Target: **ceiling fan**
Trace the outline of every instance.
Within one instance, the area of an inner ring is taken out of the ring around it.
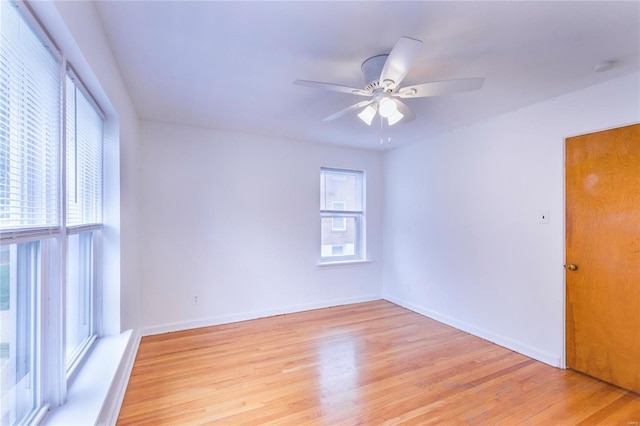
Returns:
[[[377,55],[364,61],[361,67],[366,86],[362,89],[328,83],[305,80],[295,80],[294,84],[327,90],[341,92],[369,98],[339,111],[327,117],[322,121],[330,121],[359,110],[358,117],[370,126],[377,114],[390,125],[400,122],[408,122],[415,119],[415,114],[401,99],[416,98],[447,95],[480,89],[484,82],[484,78],[470,78],[432,82],[403,87],[399,87],[415,60],[422,45],[422,41],[407,37],[401,37],[389,54]]]

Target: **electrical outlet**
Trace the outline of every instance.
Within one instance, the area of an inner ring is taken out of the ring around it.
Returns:
[[[539,224],[549,224],[549,211],[539,211],[538,216],[538,220]]]
[[[192,295],[192,304],[194,305],[198,305],[199,303],[199,297],[198,295],[194,295],[193,297]]]

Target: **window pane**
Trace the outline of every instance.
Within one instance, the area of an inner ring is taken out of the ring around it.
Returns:
[[[332,223],[332,231],[346,231],[346,222],[344,217],[334,217]],[[337,211],[344,211],[346,208],[346,202],[342,201],[333,201],[331,209]]]
[[[93,286],[92,236],[92,231],[79,234],[68,236],[67,254],[68,262],[66,296],[66,361],[68,366],[73,363],[88,340],[93,334],[92,308]]]
[[[325,217],[321,218],[321,257],[324,258],[353,256],[357,255],[356,247],[357,235],[357,217]],[[344,230],[334,231],[334,221],[342,221],[345,225]]]
[[[344,217],[338,217],[332,219],[332,231],[346,231],[346,221]]]
[[[36,401],[36,349],[35,345],[37,325],[36,307],[37,293],[40,272],[39,263],[39,242],[0,246],[0,357],[1,379],[0,387],[2,398],[0,418],[2,424],[16,424],[33,412],[37,406]]]
[[[322,170],[321,175],[321,210],[362,211],[362,172],[344,172],[329,170]]]

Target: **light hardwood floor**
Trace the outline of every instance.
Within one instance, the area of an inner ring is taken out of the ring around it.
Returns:
[[[640,396],[572,371],[557,369],[450,327],[385,301],[376,301],[147,337],[142,339],[118,421],[118,425],[141,424],[170,424],[179,425],[213,423],[228,425],[253,424],[291,425],[314,424],[333,425],[426,424],[502,424],[585,425],[610,424],[637,426],[640,419]]]

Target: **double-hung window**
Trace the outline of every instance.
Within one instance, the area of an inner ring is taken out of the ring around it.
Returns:
[[[37,423],[50,404],[57,405],[64,401],[67,380],[97,334],[99,297],[100,234],[102,226],[103,120],[99,109],[81,85],[64,59],[37,24],[24,3],[0,1],[0,361],[1,377],[0,425]]]
[[[321,221],[321,262],[330,262],[356,260],[361,260],[365,258],[364,229],[365,216],[364,211],[365,204],[364,199],[364,175],[362,171],[322,168],[320,185],[321,195],[320,209]]]

